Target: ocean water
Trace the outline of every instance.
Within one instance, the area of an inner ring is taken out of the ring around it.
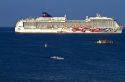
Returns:
[[[125,32],[122,33],[124,34],[19,34],[14,32],[14,28],[0,28],[0,82],[125,82]],[[114,44],[96,44],[96,41],[100,39],[109,39],[114,41]],[[64,60],[57,60],[49,58],[52,56],[60,56],[64,58]],[[47,47],[45,47],[45,44],[47,44]]]

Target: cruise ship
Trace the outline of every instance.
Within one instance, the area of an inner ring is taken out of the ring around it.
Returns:
[[[43,12],[41,17],[33,18],[29,18],[23,19],[18,21],[15,28],[15,32],[20,33],[107,33],[105,34],[112,33],[122,33],[122,28],[118,25],[117,21],[112,18],[100,16],[98,13],[97,16],[93,17],[90,17],[86,16],[86,19],[80,20],[68,20],[65,14],[63,17],[53,17],[49,14],[47,12]]]

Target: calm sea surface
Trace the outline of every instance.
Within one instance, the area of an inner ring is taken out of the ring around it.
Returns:
[[[15,33],[13,28],[0,28],[0,82],[125,82],[125,32],[122,34],[21,34]],[[114,41],[114,44],[106,44],[104,45],[100,44],[96,44],[96,41],[100,39],[109,39]],[[49,58],[52,56],[60,56],[64,58],[64,60],[57,60]],[[47,44],[47,47],[45,47],[45,44]]]

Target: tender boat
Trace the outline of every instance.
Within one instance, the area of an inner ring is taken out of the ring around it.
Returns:
[[[52,56],[49,58],[59,60],[64,60],[64,58],[59,56]]]
[[[112,40],[102,39],[103,40],[99,40],[95,43],[100,44],[113,44],[113,41]]]

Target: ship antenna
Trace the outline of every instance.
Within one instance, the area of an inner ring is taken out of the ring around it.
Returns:
[[[67,17],[65,13],[64,17],[66,18]]]
[[[86,20],[87,19],[90,17],[86,16]]]
[[[96,15],[97,17],[101,17],[100,14],[97,13]]]

